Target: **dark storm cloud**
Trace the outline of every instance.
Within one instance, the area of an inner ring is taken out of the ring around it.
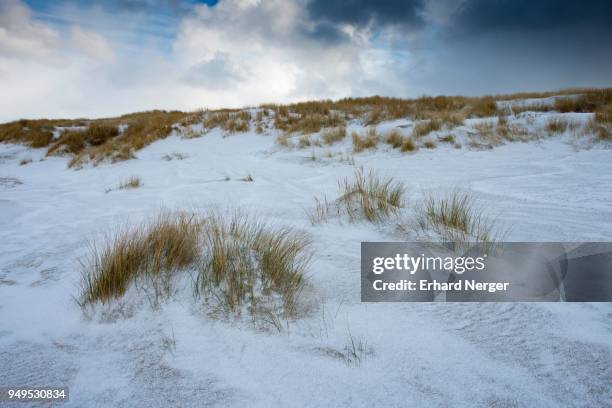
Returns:
[[[326,21],[332,24],[351,24],[359,26],[364,26],[372,22],[379,26],[392,25],[401,25],[410,28],[414,28],[422,26],[423,22],[422,12],[424,5],[422,0],[381,0],[377,1],[359,0],[312,0],[308,5],[308,10],[312,19],[319,21]]]
[[[324,21],[322,22],[318,22],[301,28],[301,33],[306,37],[312,40],[322,42],[331,45],[340,43],[344,41],[349,41],[349,37],[337,25]]]
[[[603,30],[607,31],[611,30],[612,22],[612,0],[586,0],[582,1],[574,0],[468,0],[454,13],[451,23],[454,32],[459,32],[467,34],[477,34],[491,32],[516,31],[545,31],[557,29],[567,31],[573,29]]]
[[[428,58],[428,66],[419,71],[419,82],[445,93],[451,92],[476,94],[515,92],[521,90],[548,90],[569,87],[611,85],[612,55],[612,1],[607,0],[467,0],[460,4],[448,4],[445,14],[447,18],[440,21],[435,31],[437,35],[425,47],[432,51]]]

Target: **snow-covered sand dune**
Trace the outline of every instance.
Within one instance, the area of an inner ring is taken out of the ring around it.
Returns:
[[[224,137],[218,129],[200,138],[182,139],[175,135],[138,151],[138,159],[74,171],[67,168],[68,158],[44,157],[44,152],[15,145],[0,145],[0,342],[0,377],[6,386],[70,386],[70,401],[65,406],[261,406],[508,406],[612,406],[612,304],[360,304],[359,242],[410,239],[397,231],[392,221],[379,225],[336,219],[312,226],[304,212],[314,206],[313,197],[337,197],[339,179],[353,175],[354,167],[340,156],[350,151],[349,142],[315,150],[289,150],[276,145],[274,137],[251,132]],[[210,318],[185,295],[156,309],[128,302],[86,319],[75,301],[80,275],[78,259],[86,254],[88,241],[129,222],[138,222],[161,208],[197,210],[213,207],[241,209],[276,225],[290,225],[312,234],[316,253],[308,275],[320,308],[306,318],[290,323],[281,333],[258,331],[246,321],[227,322]],[[436,149],[406,155],[387,147],[354,155],[355,164],[406,183],[410,203],[416,203],[428,191],[471,190],[477,202],[507,233],[507,241],[607,241],[612,239],[612,163],[610,151],[601,146],[577,150],[561,136],[540,142],[514,143],[481,152],[441,145]],[[351,338],[364,344],[361,364],[347,364],[342,357]],[[132,176],[140,177],[144,185],[138,189],[104,192]],[[189,156],[181,160],[162,161],[162,156],[176,152]],[[19,166],[20,159],[31,157],[31,164]],[[380,125],[381,131],[400,123]],[[250,173],[254,182],[240,181]],[[338,153],[327,158],[326,149]]]

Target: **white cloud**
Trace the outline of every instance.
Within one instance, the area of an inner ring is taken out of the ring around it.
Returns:
[[[47,62],[58,61],[59,57],[56,52],[59,41],[59,35],[57,31],[44,24],[36,22],[32,18],[30,9],[25,5],[17,0],[0,0],[0,57],[5,58],[11,58],[34,59],[43,60]]]
[[[365,73],[361,65],[367,45],[367,38],[353,31],[352,36],[346,33],[346,41],[331,43],[318,41],[308,35],[308,22],[302,2],[274,0],[265,1],[225,0],[214,7],[198,6],[195,14],[186,18],[183,22],[174,48],[177,61],[193,72],[203,63],[211,61],[220,53],[237,71],[249,73],[237,79],[236,88],[240,90],[234,94],[206,92],[210,97],[232,105],[240,105],[271,101],[282,102],[309,98],[342,97],[352,94],[354,81]],[[220,72],[218,76],[222,81],[224,73]]]
[[[0,19],[0,60],[2,67],[0,74],[0,120],[28,117],[58,117],[106,116],[147,109],[194,109],[202,107],[235,107],[270,102],[284,102],[320,98],[342,98],[366,91],[400,92],[395,73],[397,59],[389,58],[391,65],[385,63],[385,52],[373,52],[369,32],[345,25],[329,42],[317,36],[330,34],[316,31],[301,0],[223,0],[213,7],[201,5],[183,17],[170,50],[143,42],[141,50],[122,46],[121,37],[113,35],[112,40],[78,21],[69,21],[63,36],[49,25],[34,19],[27,6],[14,0],[0,0],[12,17]],[[34,63],[48,57],[64,58],[60,65]],[[87,9],[73,10],[85,23]],[[12,52],[2,39],[3,32],[8,32]],[[90,20],[102,21],[100,8],[95,8],[96,18]],[[128,21],[126,15],[116,17]]]
[[[114,52],[111,46],[105,37],[93,31],[84,29],[79,26],[74,26],[71,31],[71,36],[75,46],[79,50],[93,58],[106,62],[112,62],[115,58]]]

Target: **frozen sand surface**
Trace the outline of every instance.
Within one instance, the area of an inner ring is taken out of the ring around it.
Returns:
[[[6,385],[70,385],[70,406],[546,406],[610,406],[612,399],[612,306],[608,304],[361,304],[359,300],[359,242],[400,239],[391,223],[380,226],[335,220],[311,227],[303,211],[314,204],[313,196],[336,198],[338,179],[353,175],[353,167],[337,158],[310,160],[311,150],[283,150],[268,136],[238,134],[224,138],[216,131],[201,138],[185,140],[173,136],[137,152],[138,160],[75,171],[66,169],[66,158],[39,160],[43,153],[12,145],[0,145],[0,177],[18,177],[24,184],[0,186],[0,376]],[[107,322],[85,320],[72,298],[78,293],[79,257],[86,253],[86,241],[129,221],[136,222],[163,207],[196,210],[212,206],[239,208],[256,213],[270,222],[307,230],[314,238],[316,253],[309,275],[319,297],[325,298],[324,310],[295,323],[282,334],[256,332],[248,324],[214,321],[195,310],[188,298],[179,299],[154,312],[145,307],[135,310],[131,317]],[[488,151],[459,150],[444,146],[407,155],[385,148],[355,155],[355,164],[407,183],[410,201],[417,202],[424,192],[459,188],[473,190],[476,200],[508,230],[508,241],[595,241],[612,239],[612,163],[610,150],[599,148],[576,151],[563,141],[554,138],[542,143],[515,143]],[[350,367],[333,355],[347,345],[349,329],[354,337],[366,341],[372,352],[359,367]],[[105,192],[131,176],[139,176],[145,185],[136,190]],[[190,156],[183,160],[163,161],[160,156],[176,151]],[[17,164],[25,156],[35,160],[24,167]],[[331,149],[345,153],[349,146],[341,144]],[[255,182],[238,181],[250,173]]]

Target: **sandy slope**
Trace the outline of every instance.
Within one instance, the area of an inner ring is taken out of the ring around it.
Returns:
[[[353,167],[337,158],[310,160],[310,150],[284,150],[275,145],[273,137],[244,134],[224,138],[216,131],[199,139],[182,140],[174,136],[138,152],[138,160],[75,171],[66,169],[67,158],[39,160],[43,153],[12,145],[0,145],[0,177],[18,177],[24,184],[0,184],[0,383],[8,386],[69,384],[71,392],[70,406],[498,406],[612,406],[612,306],[608,304],[361,304],[359,300],[359,241],[410,239],[398,234],[392,222],[379,226],[335,220],[311,227],[303,211],[313,206],[313,196],[336,197],[338,179],[352,174]],[[79,275],[78,258],[86,253],[86,241],[128,221],[138,221],[162,207],[199,210],[211,206],[240,208],[274,222],[307,230],[314,237],[316,256],[309,275],[323,306],[312,316],[290,325],[282,334],[256,331],[245,322],[228,323],[207,318],[186,295],[154,312],[149,307],[114,309],[129,317],[98,315],[87,321],[71,297],[76,295]],[[508,240],[596,241],[612,239],[612,163],[610,151],[599,147],[577,151],[558,137],[542,143],[512,144],[489,151],[455,150],[448,146],[407,156],[385,148],[355,156],[355,163],[406,182],[413,203],[425,192],[458,188],[471,189],[482,206],[508,231]],[[349,334],[366,342],[371,353],[359,367],[349,367],[335,355],[346,346]],[[138,190],[104,192],[129,176],[140,176],[145,185]],[[161,156],[172,151],[190,155],[186,160],[162,161]],[[35,162],[22,167],[17,164],[22,157],[33,157]],[[255,181],[250,183],[237,180],[251,173]],[[345,152],[349,145],[338,145],[333,150]]]

